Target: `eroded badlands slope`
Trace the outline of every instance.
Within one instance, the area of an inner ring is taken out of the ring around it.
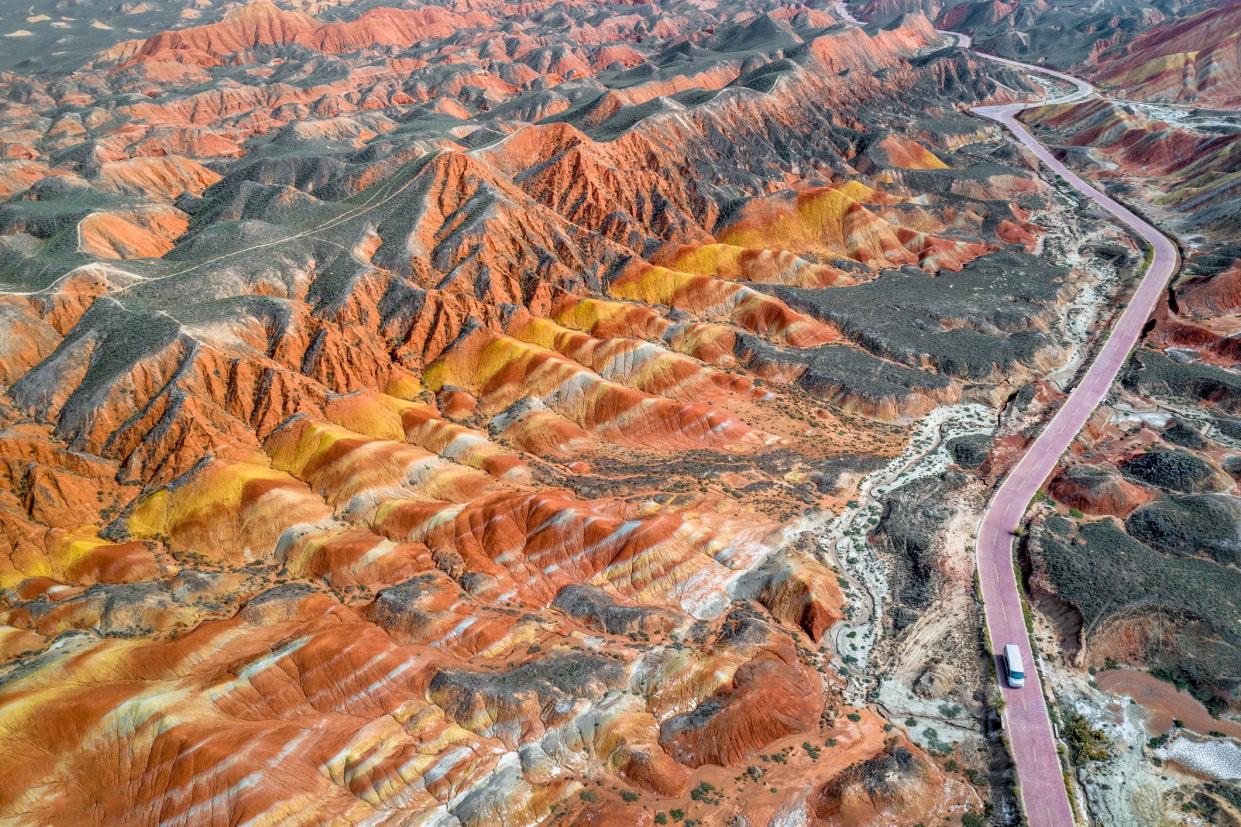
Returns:
[[[1207,0],[1157,0],[1137,4],[1126,0],[857,0],[850,4],[864,20],[882,22],[911,11],[921,11],[936,23],[938,28],[969,34],[975,46],[984,51],[1035,64],[1047,64],[1067,71],[1076,67],[1088,72],[1104,56],[1147,38],[1146,33],[1153,27],[1214,5],[1228,5]]]
[[[1184,17],[1168,21],[1145,32],[1131,42],[1120,45],[1103,55],[1097,74],[1100,81],[1123,92],[1126,96],[1147,100],[1186,102],[1213,108],[1232,109],[1241,104],[1241,4],[1227,2]]]
[[[10,77],[0,138],[0,327],[0,496],[2,817],[30,823],[384,820],[457,823],[644,823],[678,809],[699,820],[799,818],[811,823],[914,824],[981,808],[981,792],[942,767],[872,710],[848,707],[826,631],[848,610],[833,564],[802,530],[849,499],[860,476],[904,448],[906,421],[948,401],[996,401],[1061,357],[1056,311],[1073,292],[1073,273],[1042,252],[1059,205],[1022,159],[955,106],[1027,91],[944,45],[923,15],[863,31],[810,4],[510,5],[483,3],[313,15],[261,3],[232,9],[215,21],[116,46],[65,78]]]

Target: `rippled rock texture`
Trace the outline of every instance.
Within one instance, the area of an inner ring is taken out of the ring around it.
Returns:
[[[1019,79],[947,47],[922,14],[866,29],[838,23],[823,4],[480,3],[361,9],[317,3],[185,8],[182,23],[87,55],[61,76],[9,75],[0,144],[0,655],[1,819],[30,823],[661,823],[678,812],[701,823],[925,824],[981,808],[980,795],[871,710],[846,706],[826,634],[847,609],[837,574],[802,531],[852,498],[860,473],[903,449],[908,420],[945,401],[1001,398],[1055,356],[1054,318],[1073,288],[1070,269],[1039,255],[1045,225],[1060,207],[1052,191],[957,106],[1026,92]]]

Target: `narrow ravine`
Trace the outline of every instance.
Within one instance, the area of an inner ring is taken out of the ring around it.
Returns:
[[[882,517],[884,497],[893,491],[916,480],[941,474],[951,462],[945,444],[949,439],[970,434],[991,434],[996,426],[995,412],[983,404],[967,403],[936,408],[916,424],[914,434],[902,453],[861,482],[856,499],[836,519],[825,525],[819,536],[820,547],[843,573],[853,615],[832,628],[833,647],[841,661],[837,668],[847,677],[846,697],[852,704],[871,702],[878,683],[870,667],[872,654],[882,628],[884,600],[890,591],[884,562],[867,538]]]

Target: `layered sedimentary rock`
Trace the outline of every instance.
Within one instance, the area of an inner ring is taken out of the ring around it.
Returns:
[[[0,782],[3,818],[36,822],[248,820],[636,823],[678,810],[701,821],[913,824],[978,808],[979,795],[871,710],[846,706],[827,632],[847,611],[837,572],[796,535],[852,497],[856,472],[903,449],[906,421],[944,401],[1000,398],[1057,350],[1049,321],[1070,293],[1071,271],[1034,255],[1058,206],[1050,190],[971,122],[946,131],[959,103],[1025,93],[1019,80],[946,46],[924,15],[869,29],[840,24],[823,7],[758,3],[643,7],[590,3],[297,10],[258,3],[110,48],[60,79],[30,78],[4,102],[0,290],[0,589],[0,738],[19,769]]]
[[[1131,194],[1158,208],[1167,210],[1188,235],[1203,225],[1224,240],[1231,238],[1241,223],[1235,186],[1235,168],[1241,148],[1241,133],[1211,115],[1167,118],[1173,112],[1164,113],[1139,104],[1093,99],[1075,105],[1041,108],[1027,115],[1030,123],[1047,130],[1059,142],[1081,154],[1083,163],[1100,167],[1100,179],[1118,186],[1117,194]]]
[[[1148,31],[1159,25],[1202,10],[1202,5],[1189,0],[1159,0],[1138,4],[1120,0],[866,0],[852,4],[864,20],[884,21],[911,11],[920,11],[935,21],[938,27],[970,34],[975,44],[986,51],[1034,63],[1044,62],[1065,70],[1077,66],[1092,67],[1106,56],[1144,38]]]
[[[1141,36],[1106,53],[1101,58],[1096,77],[1106,85],[1123,91],[1127,96],[1150,100],[1190,102],[1209,107],[1230,108],[1241,102],[1241,11],[1235,3],[1225,3],[1184,18],[1168,21],[1145,32]]]

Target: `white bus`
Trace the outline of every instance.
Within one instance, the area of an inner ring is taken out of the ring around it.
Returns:
[[[1010,643],[1005,645],[1003,654],[1007,683],[1014,688],[1020,688],[1024,686],[1025,676],[1023,663],[1020,651],[1018,646]]]

